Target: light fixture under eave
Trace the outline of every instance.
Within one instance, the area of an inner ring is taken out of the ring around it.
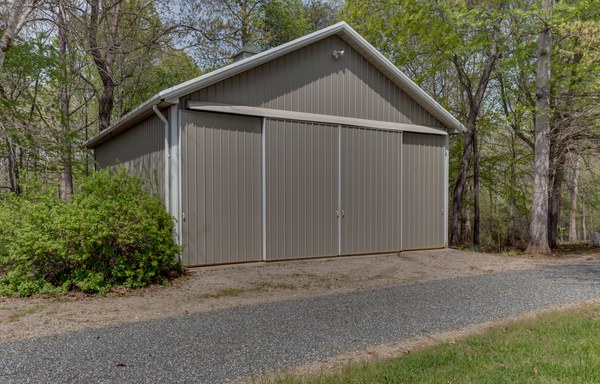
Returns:
[[[333,56],[335,59],[339,59],[340,57],[344,55],[344,50],[333,50]]]

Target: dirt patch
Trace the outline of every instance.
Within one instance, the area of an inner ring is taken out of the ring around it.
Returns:
[[[598,251],[557,258],[530,258],[502,256],[453,250],[449,249],[392,254],[267,263],[260,263],[192,269],[186,277],[167,287],[155,286],[138,291],[116,290],[104,298],[75,294],[59,298],[0,299],[0,342],[17,339],[48,335],[95,327],[99,327],[217,309],[297,298],[363,290],[378,287],[402,285],[465,276],[523,270],[586,260],[598,259]]]

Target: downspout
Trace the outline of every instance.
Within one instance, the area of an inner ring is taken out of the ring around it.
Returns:
[[[156,103],[154,104],[152,109],[164,124],[164,200],[165,206],[168,212],[171,213],[170,208],[170,176],[170,152],[168,135],[169,133],[169,121],[165,117],[159,110]]]
[[[182,244],[182,222],[181,191],[181,143],[180,120],[179,107],[178,103],[173,103],[170,107],[169,113],[170,147],[170,187],[171,197],[170,201],[172,214],[176,221],[175,230],[176,228],[176,237],[178,244]]]
[[[262,120],[261,144],[262,177],[262,253],[262,260],[266,262],[267,260],[267,213],[266,209],[267,203],[266,191],[267,187],[266,174],[267,176],[266,167],[266,139],[267,119],[263,117]]]
[[[448,135],[445,136],[444,161],[444,206],[442,214],[444,222],[444,248],[448,248],[448,235],[449,213],[449,156],[449,137],[450,133],[448,131]]]

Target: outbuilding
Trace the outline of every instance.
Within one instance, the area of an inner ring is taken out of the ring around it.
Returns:
[[[447,246],[448,134],[465,131],[465,127],[399,70],[346,23],[342,22],[272,49],[246,57],[232,64],[161,92],[128,114],[86,144],[94,153],[98,166],[105,167],[123,164],[132,172],[148,175],[176,222],[178,241],[184,245],[182,264],[189,266],[391,252],[419,249],[443,248]]]

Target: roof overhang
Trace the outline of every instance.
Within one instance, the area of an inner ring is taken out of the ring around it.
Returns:
[[[160,110],[173,104],[173,102],[169,102],[162,99],[157,94],[154,97],[148,100],[125,115],[119,120],[107,129],[101,132],[96,136],[88,141],[83,145],[87,148],[92,149],[123,132],[129,129],[133,125],[155,114],[152,107],[157,106]]]
[[[466,127],[461,123],[386,58],[374,47],[345,22],[341,22],[274,48],[252,56],[160,92],[124,116],[113,125],[85,144],[89,148],[93,148],[125,130],[130,126],[150,115],[154,104],[163,107],[177,103],[179,98],[185,95],[196,91],[258,66],[330,36],[337,35],[369,60],[374,66],[385,74],[399,87],[411,97],[422,107],[437,119],[447,128],[449,133],[466,132]]]

